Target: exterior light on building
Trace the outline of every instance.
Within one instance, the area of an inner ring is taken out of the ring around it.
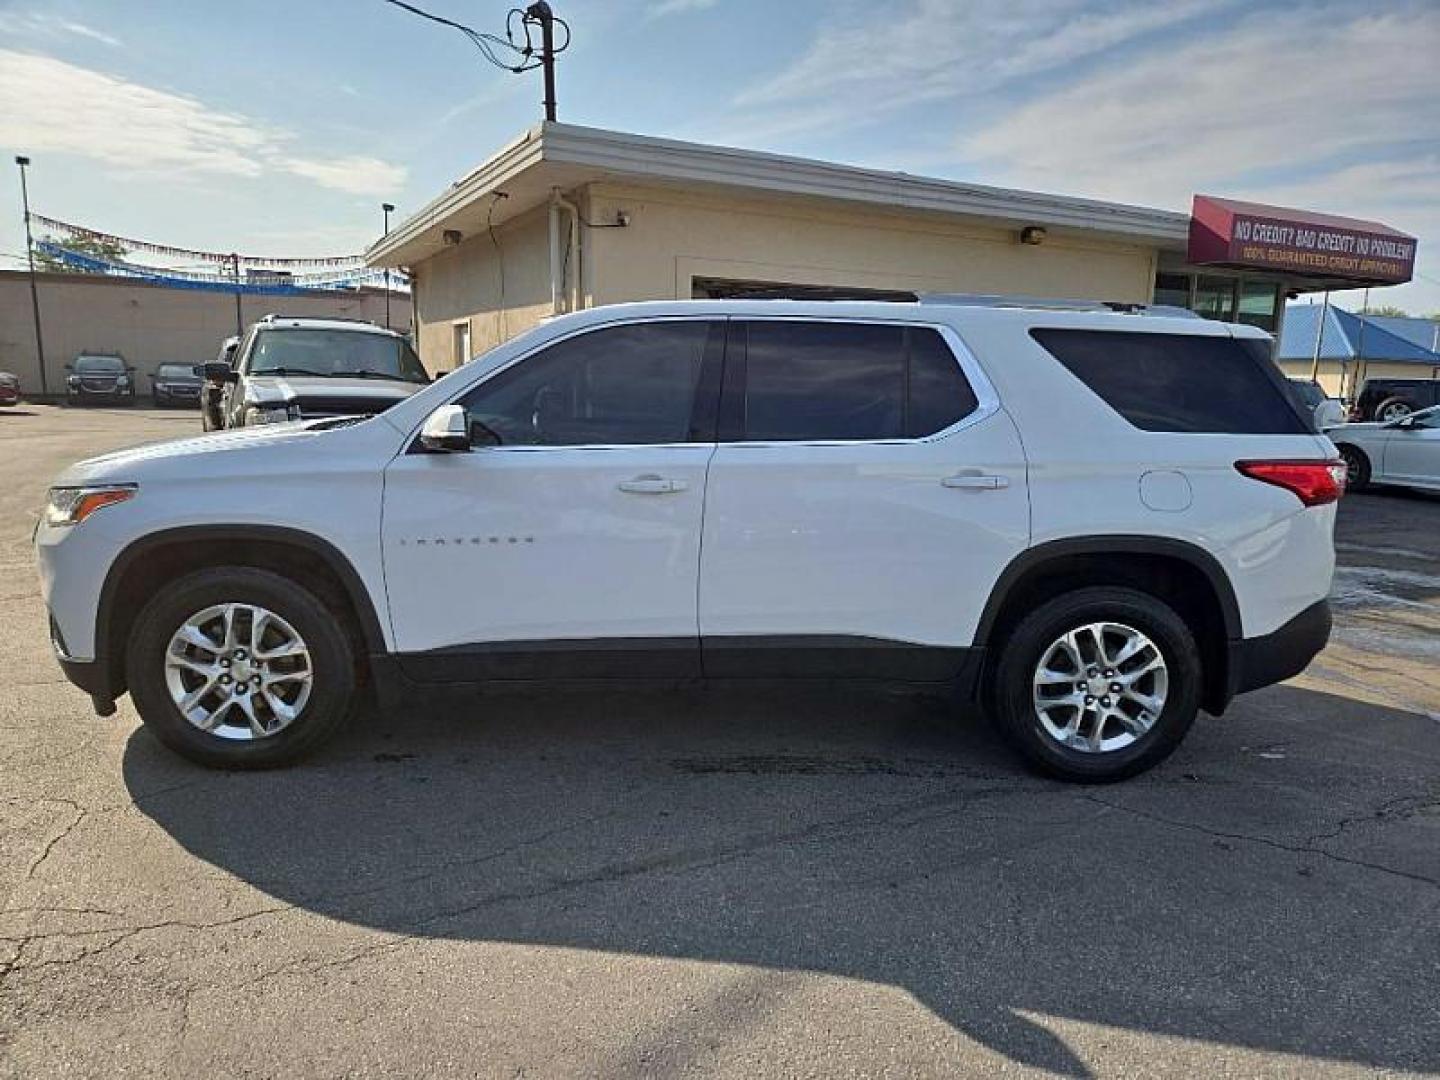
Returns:
[[[1037,246],[1043,243],[1047,235],[1047,230],[1040,226],[1027,226],[1020,230],[1019,237],[1020,243],[1028,245]]]
[[[455,229],[445,229],[442,234],[443,243],[447,246],[458,246],[461,242],[463,238],[462,231]]]

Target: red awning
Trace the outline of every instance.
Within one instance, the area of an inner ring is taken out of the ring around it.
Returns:
[[[1193,264],[1283,271],[1295,277],[1335,279],[1359,285],[1401,284],[1412,279],[1417,239],[1376,222],[1274,206],[1195,195],[1189,230],[1188,260]]]

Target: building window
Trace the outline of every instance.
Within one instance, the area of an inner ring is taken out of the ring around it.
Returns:
[[[1248,281],[1241,284],[1237,317],[1236,321],[1260,328],[1272,333],[1276,330],[1279,300],[1279,286],[1273,283]]]
[[[471,331],[469,319],[452,324],[452,359],[455,369],[466,363],[472,358],[471,347]]]
[[[1159,273],[1156,276],[1153,302],[1157,305],[1171,306],[1186,309],[1190,308],[1190,278],[1189,274]]]
[[[1196,279],[1194,304],[1192,310],[1203,317],[1227,322],[1234,321],[1234,314],[1236,283],[1234,278],[1199,275]]]

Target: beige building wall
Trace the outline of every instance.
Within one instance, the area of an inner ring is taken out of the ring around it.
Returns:
[[[1151,298],[1156,250],[1147,246],[1050,236],[1041,246],[1020,245],[1013,230],[971,226],[916,212],[863,212],[837,209],[823,201],[702,195],[680,190],[593,184],[569,194],[589,224],[581,228],[581,306],[691,297],[696,277],[900,290],[1026,294],[1146,302]],[[541,206],[496,229],[494,241],[484,230],[411,268],[415,278],[417,338],[422,359],[432,372],[455,367],[459,327],[468,327],[471,356],[532,326],[551,312],[548,209]],[[567,255],[567,287],[573,287],[577,260]],[[622,211],[630,217],[627,228],[608,227]]]
[[[595,271],[586,286],[593,302],[691,297],[691,280],[700,277],[899,290],[1024,294],[1146,302],[1151,298],[1156,252],[1152,247],[1050,236],[1042,245],[1020,245],[1015,230],[966,225],[921,212],[860,212],[817,200],[724,197],[673,190],[593,184],[583,200],[589,221],[611,223],[622,210],[632,222],[627,228],[587,228],[585,267]]]
[[[1322,360],[1319,366],[1318,380],[1329,396],[1352,398],[1359,388],[1354,384],[1358,373],[1361,385],[1368,378],[1440,378],[1440,366],[1433,367],[1425,364],[1366,361],[1357,374],[1355,363],[1342,364],[1334,360]],[[1312,370],[1312,360],[1280,360],[1279,365],[1287,377],[1310,379]]]
[[[417,348],[423,362],[431,373],[448,370],[528,328],[551,313],[551,289],[548,210],[542,206],[496,228],[493,240],[487,231],[465,237],[462,242],[412,268]],[[469,357],[459,356],[459,345],[468,326]]]
[[[215,359],[221,340],[237,332],[234,294],[178,289],[115,278],[73,274],[41,274],[37,278],[49,389],[52,394],[64,393],[65,366],[81,351],[120,352],[137,370],[137,389],[142,395],[150,391],[150,373],[161,363],[197,363]],[[38,396],[41,390],[28,274],[0,271],[0,369],[19,375],[26,396]],[[357,318],[385,324],[384,293],[369,291],[328,296],[242,296],[242,320],[247,324],[270,312],[307,316]],[[391,325],[402,332],[410,327],[410,298],[392,295],[390,305]]]

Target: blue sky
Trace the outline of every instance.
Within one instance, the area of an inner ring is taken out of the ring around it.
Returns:
[[[553,0],[576,32],[559,74],[560,119],[575,123],[817,157],[881,168],[1183,209],[1195,190],[1378,219],[1420,237],[1420,278],[1372,298],[1422,313],[1440,309],[1440,5],[1431,0],[1266,3],[1225,0],[913,0],[891,3],[850,0]],[[379,232],[381,200],[396,202],[403,218],[539,117],[539,75],[514,76],[485,65],[464,38],[375,0],[253,0],[231,4],[136,0],[0,0],[0,254],[23,252],[13,153],[32,155],[32,203],[38,211],[110,231],[192,247],[307,255],[356,252]],[[468,0],[420,0],[420,5],[488,31],[502,28],[505,6]]]

